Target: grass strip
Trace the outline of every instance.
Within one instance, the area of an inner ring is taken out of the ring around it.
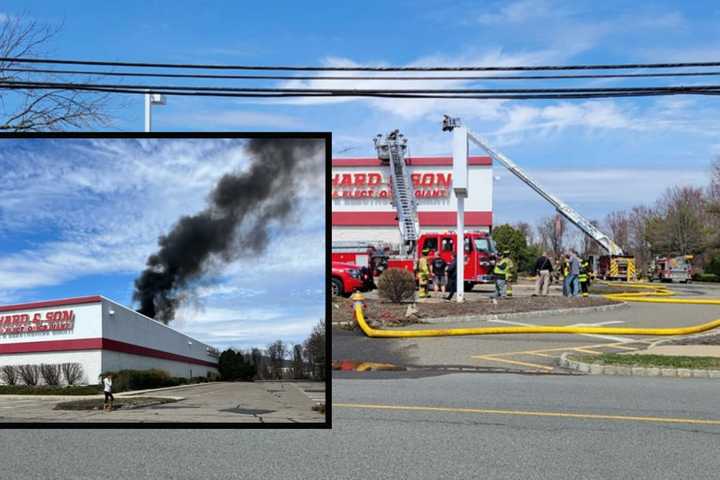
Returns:
[[[700,369],[720,369],[720,358],[714,357],[678,356],[663,355],[604,353],[599,355],[587,355],[577,356],[573,355],[571,358],[587,363],[597,363],[607,365],[637,366],[644,367],[675,368]]]

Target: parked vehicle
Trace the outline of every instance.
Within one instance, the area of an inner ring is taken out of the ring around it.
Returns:
[[[657,280],[663,282],[674,282],[689,283],[692,278],[692,268],[691,261],[693,256],[689,256],[661,257],[657,257],[652,261],[648,270],[648,277],[651,282]]]
[[[354,264],[332,261],[332,270],[330,282],[331,292],[332,296],[348,296],[357,290],[362,291],[366,291],[372,282],[372,280],[368,269]]]
[[[428,232],[420,235],[417,241],[417,245],[412,254],[400,254],[400,247],[378,242],[332,242],[332,261],[348,261],[367,267],[373,278],[377,277],[385,270],[389,268],[399,268],[414,272],[416,262],[420,258],[422,250],[429,249],[429,258],[440,257],[448,264],[451,260],[451,255],[455,250],[455,244],[457,237],[456,232]],[[484,232],[466,232],[465,237],[465,262],[464,279],[469,290],[474,284],[493,283],[492,270],[495,264],[496,256],[496,249],[495,244],[490,235]]]

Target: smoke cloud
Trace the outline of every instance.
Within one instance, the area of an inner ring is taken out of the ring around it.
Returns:
[[[169,233],[158,239],[159,250],[147,258],[147,267],[135,281],[134,301],[140,302],[138,312],[166,323],[173,319],[175,311],[179,304],[193,296],[192,284],[203,277],[214,266],[226,264],[241,257],[253,258],[263,253],[269,240],[269,226],[288,218],[297,202],[297,189],[308,174],[323,175],[316,170],[323,165],[316,160],[323,158],[324,141],[308,139],[254,139],[247,142],[245,149],[252,160],[247,171],[223,175],[208,197],[208,208],[195,215],[181,217]]]

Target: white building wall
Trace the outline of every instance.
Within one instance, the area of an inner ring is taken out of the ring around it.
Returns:
[[[401,240],[398,227],[368,226],[355,227],[349,226],[335,226],[332,230],[332,241],[369,241],[388,242],[394,244],[398,244]],[[421,227],[419,233],[445,231],[453,231],[456,229],[451,226],[445,228],[435,226]],[[466,232],[470,231],[489,232],[489,227],[466,227]]]
[[[15,365],[32,364],[37,365],[44,364],[80,363],[83,369],[83,374],[78,384],[98,384],[101,371],[101,352],[98,350],[89,350],[85,351],[51,352],[21,353],[23,354],[6,354],[0,356],[0,366],[5,365]],[[62,377],[61,383],[65,384],[65,379]],[[42,377],[40,377],[40,384],[42,384]],[[20,379],[19,383],[23,383]]]
[[[217,373],[217,369],[201,365],[136,355],[120,352],[108,350],[102,350],[102,363],[104,371],[116,371],[124,369],[135,369],[139,370],[156,369],[160,369],[168,372],[170,376],[190,378],[196,376],[206,376],[208,372]]]
[[[102,307],[102,326],[103,338],[114,340],[173,354],[180,355],[211,363],[217,363],[217,358],[208,353],[209,345],[200,342],[159,322],[144,316],[124,306],[107,299],[103,298]],[[160,358],[144,357],[146,362],[142,368],[160,368],[159,363],[169,361]],[[191,363],[187,363],[187,372],[191,369],[203,369],[203,376],[208,370],[217,371],[211,367]],[[103,370],[114,370],[108,366],[103,363]],[[137,355],[123,354],[129,357],[116,357],[121,358],[137,357]],[[134,358],[132,361],[137,365],[140,360]],[[108,355],[108,359],[117,358]],[[187,376],[186,372],[178,376]],[[103,354],[103,362],[107,358]],[[110,315],[111,309],[115,314]],[[180,368],[174,365],[173,369]]]

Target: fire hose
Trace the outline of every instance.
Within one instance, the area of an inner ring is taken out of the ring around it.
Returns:
[[[720,318],[706,323],[691,326],[671,328],[596,327],[588,326],[514,326],[458,328],[406,330],[387,330],[370,327],[366,321],[364,316],[362,296],[353,298],[354,302],[353,307],[356,321],[364,333],[370,338],[404,338],[475,335],[520,334],[596,334],[665,336],[694,334],[720,327]],[[627,302],[720,305],[720,299],[707,299],[661,298],[674,295],[674,293],[666,288],[639,284],[624,284],[632,288],[652,290],[648,292],[630,292],[602,295],[607,299]]]

